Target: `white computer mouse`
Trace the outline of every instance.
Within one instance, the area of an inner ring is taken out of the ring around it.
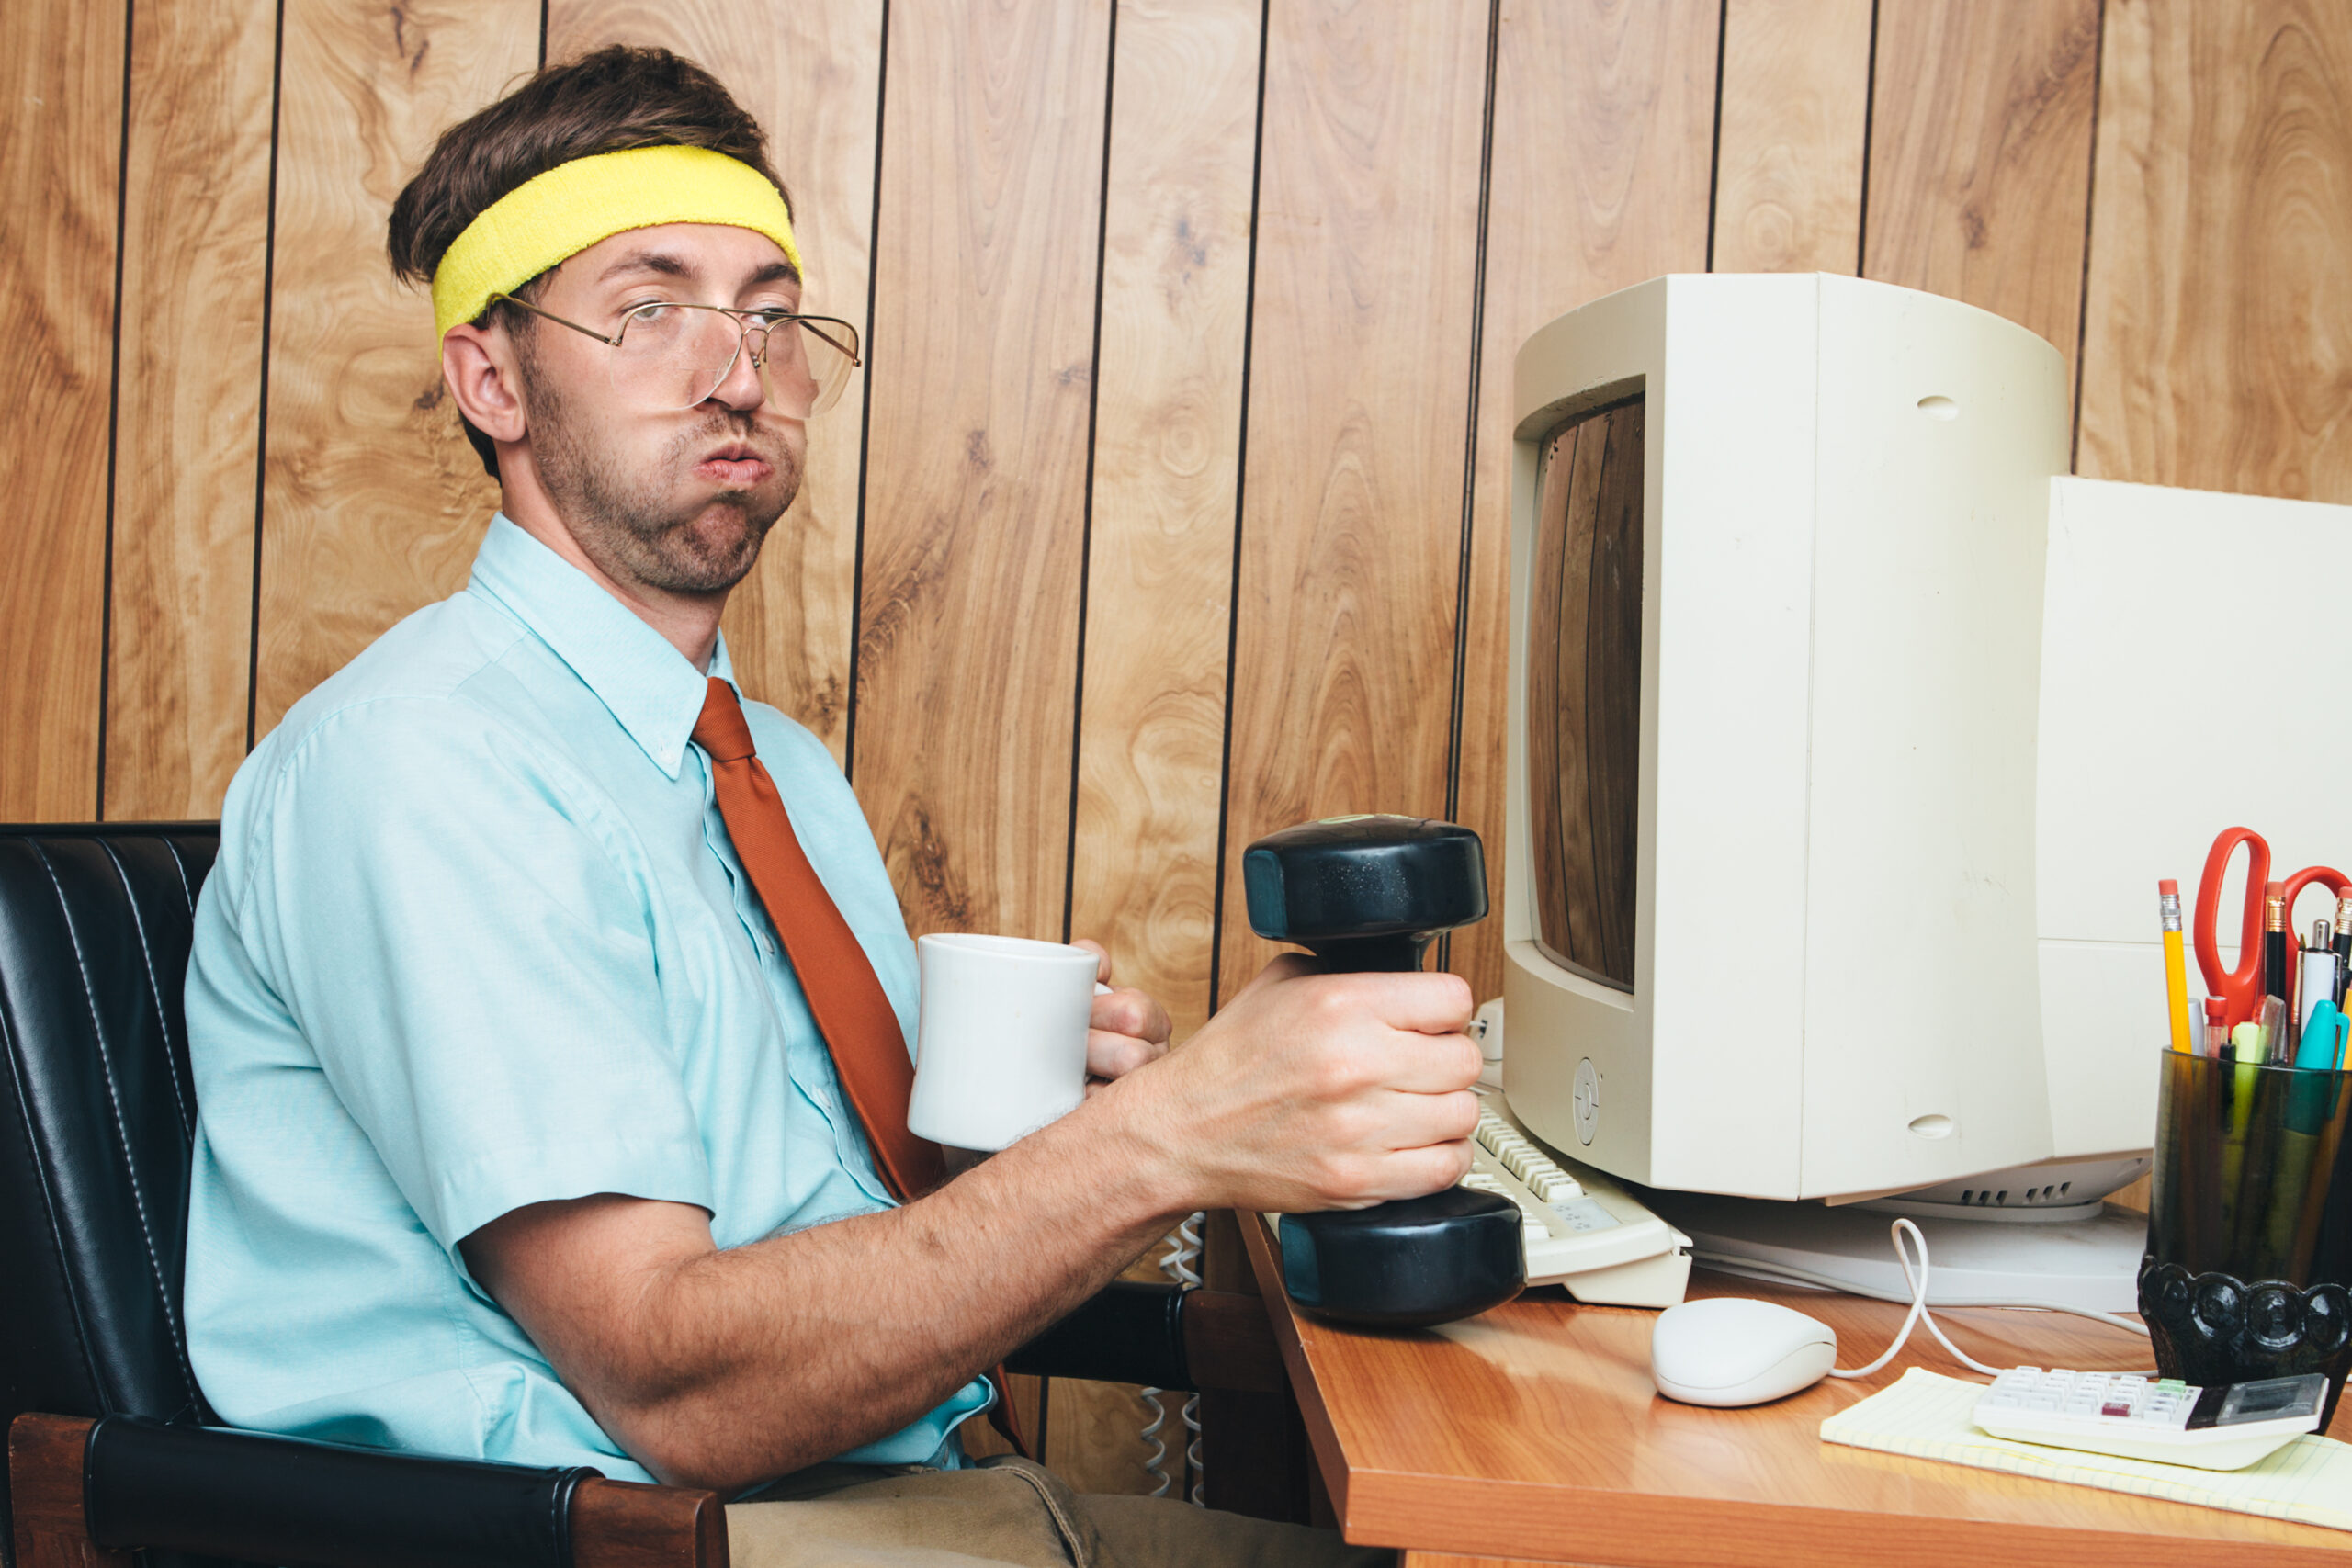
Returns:
[[[1826,1376],[1837,1360],[1837,1342],[1833,1329],[1803,1313],[1772,1303],[1745,1298],[1715,1298],[1688,1302],[1664,1311],[1654,1325],[1651,1347],[1653,1378],[1661,1394],[1682,1403],[1722,1407],[1750,1405],[1782,1397],[1808,1387]]]

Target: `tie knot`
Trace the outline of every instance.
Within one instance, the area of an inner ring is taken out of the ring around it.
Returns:
[[[692,733],[692,739],[710,755],[714,762],[729,762],[754,755],[753,742],[738,700],[728,681],[713,676],[708,679],[705,702]]]

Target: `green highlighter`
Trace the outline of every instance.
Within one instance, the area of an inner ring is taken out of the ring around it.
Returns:
[[[2239,1191],[2255,1091],[2267,1052],[2267,1033],[2263,1025],[2251,1020],[2234,1026],[2229,1038],[2235,1063],[2232,1072],[2230,1124],[2222,1151],[2222,1177],[2225,1205],[2233,1206]]]

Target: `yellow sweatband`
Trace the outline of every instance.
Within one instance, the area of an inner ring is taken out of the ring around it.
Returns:
[[[775,241],[797,271],[802,267],[786,204],[778,189],[751,165],[708,149],[667,145],[613,152],[573,160],[528,180],[477,215],[442,257],[432,281],[437,335],[481,315],[494,295],[510,291],[605,238],[629,230],[672,223],[718,224],[752,230]]]

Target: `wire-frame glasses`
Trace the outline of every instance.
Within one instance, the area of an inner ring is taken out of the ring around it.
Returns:
[[[741,309],[666,301],[649,302],[627,311],[609,335],[503,293],[492,297],[606,344],[613,349],[608,362],[614,389],[625,400],[650,412],[692,409],[713,396],[745,352],[759,374],[765,400],[787,417],[811,418],[833,407],[860,361],[857,330],[846,321],[771,309]]]

